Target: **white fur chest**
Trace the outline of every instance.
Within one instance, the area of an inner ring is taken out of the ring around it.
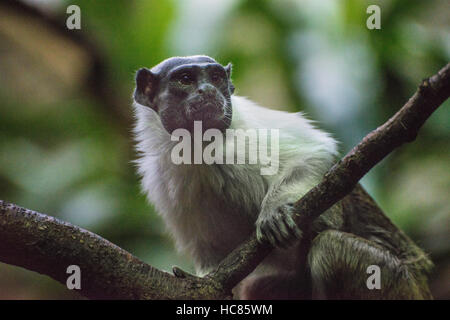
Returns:
[[[153,169],[143,175],[143,185],[151,201],[164,219],[171,234],[175,235],[177,247],[182,251],[188,252],[194,259],[199,269],[205,269],[217,263],[240,243],[247,238],[254,228],[254,223],[260,210],[260,205],[267,190],[267,183],[259,173],[259,167],[244,165],[174,165],[165,157],[153,160]]]

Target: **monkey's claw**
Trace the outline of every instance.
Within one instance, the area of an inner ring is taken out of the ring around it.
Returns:
[[[302,233],[293,220],[294,209],[292,204],[287,204],[279,207],[275,210],[268,212],[262,212],[259,217],[256,223],[256,232],[258,241],[261,242],[267,241],[273,245],[278,247],[287,248],[301,238]]]

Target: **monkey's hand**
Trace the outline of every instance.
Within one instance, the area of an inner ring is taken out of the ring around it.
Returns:
[[[300,239],[302,234],[300,229],[297,226],[293,219],[294,213],[294,208],[293,203],[288,203],[276,207],[264,206],[256,222],[256,232],[258,241],[263,242],[268,241],[273,245],[279,247],[286,248],[293,244]]]

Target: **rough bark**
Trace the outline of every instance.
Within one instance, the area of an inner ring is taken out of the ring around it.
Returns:
[[[141,261],[129,253],[95,234],[54,218],[4,202],[0,200],[0,261],[19,266],[48,275],[65,285],[67,279],[66,268],[73,263],[81,267],[82,273],[82,294],[90,298],[149,299],[187,299],[228,298],[233,287],[253,270],[272,249],[268,244],[259,244],[254,234],[227,257],[223,261],[215,271],[203,278],[192,276],[175,267],[173,275],[160,271]],[[311,222],[327,209],[351,192],[363,176],[375,165],[396,148],[403,144],[414,140],[420,128],[428,118],[450,95],[450,64],[447,64],[439,73],[423,81],[416,93],[395,115],[384,124],[370,133],[340,161],[333,166],[318,185],[312,189],[296,203],[297,216],[296,221],[301,229],[307,233]]]
[[[5,202],[0,200],[0,261],[10,264],[20,266],[49,276],[65,285],[69,275],[66,271],[69,265],[78,265],[81,270],[81,294],[89,298],[102,299],[181,299],[222,298],[219,290],[210,290],[212,282],[202,278],[192,277],[176,279],[173,275],[159,270],[143,262],[131,254],[101,237],[93,233],[55,218]]]

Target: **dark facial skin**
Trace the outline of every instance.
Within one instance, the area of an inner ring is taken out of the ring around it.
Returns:
[[[154,109],[159,115],[164,128],[170,133],[179,128],[183,128],[193,132],[194,121],[202,121],[203,131],[213,127],[222,131],[230,126],[232,114],[231,94],[235,91],[230,79],[231,73],[231,64],[224,67],[208,56],[192,56],[190,57],[176,57],[167,59],[151,69],[142,68],[136,73],[136,87],[134,98],[136,102]]]

